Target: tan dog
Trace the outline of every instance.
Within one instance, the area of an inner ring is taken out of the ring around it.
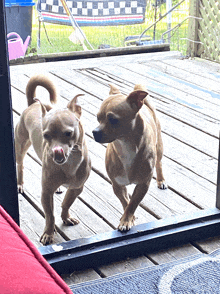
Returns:
[[[160,124],[156,116],[155,111],[146,98],[148,94],[144,87],[140,85],[136,85],[133,92],[126,96],[122,95],[118,89],[114,86],[110,85],[110,97],[103,102],[97,116],[97,118],[100,124],[93,132],[94,137],[97,142],[104,143],[108,143],[106,154],[106,166],[107,172],[112,182],[114,192],[121,202],[124,209],[124,213],[120,221],[118,229],[122,231],[129,230],[134,224],[134,213],[137,207],[147,192],[152,178],[155,165],[156,165],[157,179],[158,187],[165,190],[167,187],[163,176],[161,159],[163,154],[163,147],[161,135],[161,129]],[[126,186],[132,183],[136,185],[131,199],[128,198]]]
[[[81,108],[77,103],[77,99],[78,95],[70,101],[66,109],[52,109],[52,107],[34,101],[36,87],[40,85],[47,89],[50,94],[50,99],[51,103],[56,103],[57,97],[55,86],[48,78],[42,75],[36,75],[31,78],[27,84],[26,93],[29,107],[22,113],[20,120],[15,129],[15,144],[17,168],[17,179],[19,192],[23,192],[23,160],[26,153],[31,144],[32,144],[38,156],[42,162],[42,203],[45,214],[46,224],[43,235],[40,240],[44,245],[52,242],[55,228],[55,221],[53,213],[53,193],[62,185],[68,187],[65,197],[62,204],[62,211],[61,216],[64,224],[70,225],[74,225],[79,222],[69,215],[69,208],[76,198],[83,191],[83,186],[89,175],[91,168],[91,164],[87,148],[84,137],[83,127],[80,121],[81,112]]]

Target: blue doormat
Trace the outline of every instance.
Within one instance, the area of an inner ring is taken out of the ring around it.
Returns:
[[[217,250],[211,254],[200,254],[186,258],[170,263],[125,273],[116,275],[111,277],[84,283],[74,285],[70,287],[74,294],[140,294],[144,293],[151,294],[220,294],[220,250]]]

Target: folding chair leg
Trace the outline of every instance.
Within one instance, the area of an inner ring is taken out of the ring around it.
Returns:
[[[37,39],[37,48],[40,48],[41,42],[40,38],[41,28],[41,21],[39,20],[38,34]]]

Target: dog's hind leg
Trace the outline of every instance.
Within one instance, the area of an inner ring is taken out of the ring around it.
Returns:
[[[156,164],[157,182],[158,188],[163,189],[167,189],[167,185],[164,178],[162,168],[162,164],[163,148],[163,144],[161,134],[161,132],[159,128],[158,135],[157,140],[158,138],[157,145],[157,155]]]
[[[83,188],[82,186],[81,188],[77,189],[70,189],[70,187],[67,191],[62,204],[62,210],[61,217],[65,225],[75,225],[79,223],[79,221],[71,216],[69,213],[69,209],[70,207],[73,203],[79,194],[82,192]]]
[[[17,125],[15,131],[15,152],[17,167],[17,183],[18,191],[19,193],[23,193],[23,183],[24,185],[23,176],[23,163],[24,157],[27,152],[27,151],[31,144],[28,133],[24,125],[23,125],[21,121],[20,124]]]

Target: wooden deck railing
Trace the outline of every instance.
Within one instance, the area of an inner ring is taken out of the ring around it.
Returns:
[[[220,51],[219,47],[220,35],[220,0],[190,0],[190,15],[195,17],[194,19],[190,19],[188,33],[188,54],[192,57],[198,56],[199,57],[215,61],[220,62]]]

